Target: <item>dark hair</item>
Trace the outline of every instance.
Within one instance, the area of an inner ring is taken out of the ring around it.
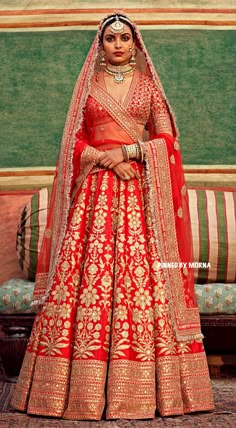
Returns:
[[[100,38],[101,42],[103,41],[103,37],[105,29],[109,26],[116,21],[116,17],[118,17],[120,21],[126,25],[128,25],[131,31],[133,39],[135,39],[135,31],[133,26],[129,19],[125,16],[121,14],[115,14],[108,17],[107,17],[103,20],[101,28],[102,28]]]

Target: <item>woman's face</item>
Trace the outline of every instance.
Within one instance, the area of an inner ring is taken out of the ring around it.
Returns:
[[[115,34],[110,30],[109,25],[105,30],[103,36],[103,48],[105,52],[106,57],[109,63],[115,65],[123,65],[128,64],[132,54],[131,53],[133,45],[133,37],[130,29],[128,25],[124,25],[123,32],[119,34]]]

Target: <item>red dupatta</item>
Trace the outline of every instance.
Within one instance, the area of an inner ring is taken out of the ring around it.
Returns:
[[[187,195],[177,135],[175,121],[158,76],[145,47],[140,33],[134,24],[138,52],[137,59],[137,68],[151,77],[162,98],[167,105],[172,125],[174,138],[167,134],[152,135],[151,140],[143,143],[143,147],[148,185],[148,201],[153,218],[154,230],[159,250],[160,258],[163,263],[187,263],[192,260],[192,246],[190,222]],[[75,86],[63,134],[53,187],[49,216],[38,264],[33,305],[42,305],[49,295],[66,229],[71,202],[70,197],[74,182],[73,160],[76,135],[82,124],[84,107],[89,94],[96,98],[107,109],[109,113],[129,134],[135,142],[140,137],[137,124],[128,117],[128,122],[121,119],[127,117],[127,112],[121,105],[112,107],[107,105],[100,95],[101,88],[93,84],[93,75],[99,68],[99,43],[100,27],[93,43]],[[190,340],[201,337],[199,317],[194,291],[193,271],[184,267],[163,269],[170,305],[170,312],[177,341]],[[79,179],[76,184],[81,183],[95,165],[96,150],[89,146],[87,141],[82,141],[79,153]],[[128,130],[124,128],[124,123],[132,123]]]

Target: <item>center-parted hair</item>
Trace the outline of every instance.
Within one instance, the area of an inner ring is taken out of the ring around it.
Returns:
[[[117,20],[117,16],[119,20],[119,21],[128,26],[129,26],[130,29],[132,34],[133,39],[135,39],[135,31],[133,26],[129,18],[119,13],[118,14],[114,14],[107,17],[103,20],[101,27],[101,33],[100,40],[103,41],[104,30]]]

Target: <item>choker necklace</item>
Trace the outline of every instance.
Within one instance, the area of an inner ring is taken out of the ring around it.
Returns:
[[[134,68],[129,65],[131,64],[127,64],[122,66],[116,66],[108,63],[108,65],[109,66],[105,67],[105,71],[109,74],[114,76],[113,80],[114,80],[115,83],[123,83],[125,80],[125,74],[128,74],[132,72]]]

